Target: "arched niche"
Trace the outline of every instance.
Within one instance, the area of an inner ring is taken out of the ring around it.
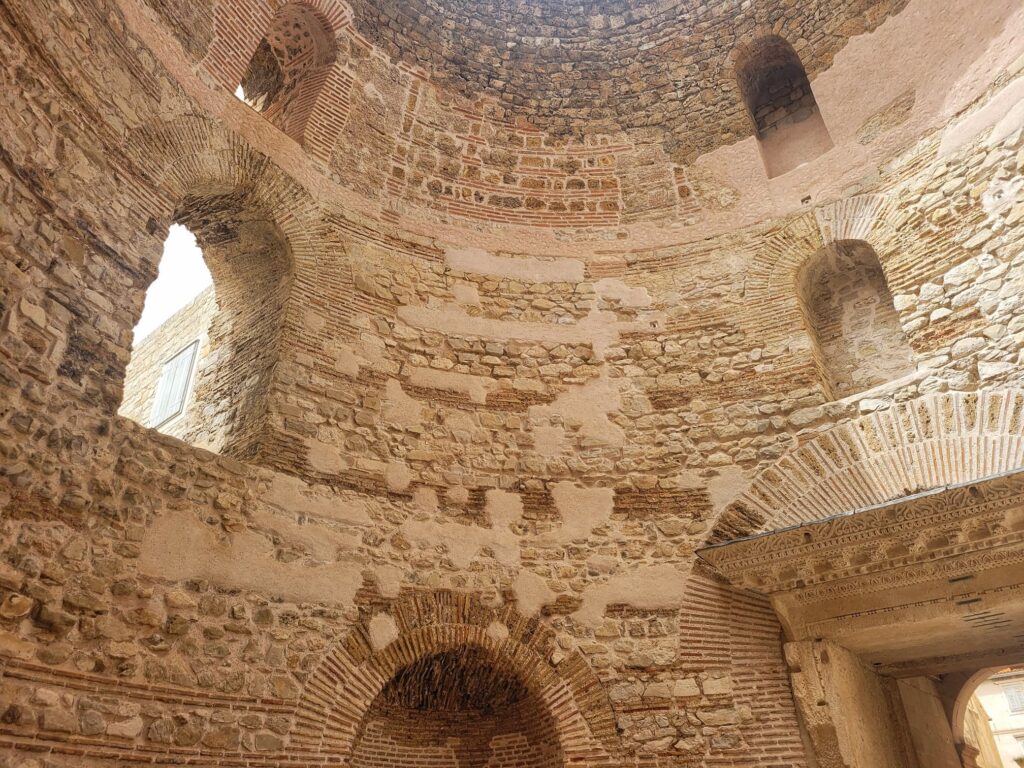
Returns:
[[[840,399],[898,379],[914,371],[914,353],[900,323],[878,256],[867,242],[860,240],[836,241],[822,248],[799,270],[797,290],[805,323],[813,342],[812,348],[824,385],[834,399]]]
[[[780,176],[832,149],[833,143],[814,96],[808,76],[799,56],[789,42],[774,34],[758,39],[740,49],[735,56],[735,68],[739,89],[759,140],[762,155],[769,179]]]
[[[350,760],[352,768],[412,768],[426,764],[459,768],[465,766],[514,765],[520,768],[559,768],[565,761],[556,725],[542,700],[506,661],[486,648],[473,645],[464,645],[427,654],[400,668],[377,695],[361,721]]]
[[[408,592],[360,622],[324,655],[307,679],[297,706],[290,744],[295,750],[307,750],[327,760],[373,766],[388,724],[396,720],[400,710],[424,728],[431,723],[435,752],[443,753],[442,738],[458,738],[449,726],[471,720],[479,724],[476,738],[465,742],[463,754],[506,754],[512,745],[519,745],[530,766],[579,763],[594,759],[613,762],[622,749],[607,691],[578,650],[558,660],[554,632],[510,606],[488,607],[472,594],[438,590]],[[536,739],[536,745],[523,747],[523,736]],[[490,728],[492,745],[481,746]]]
[[[320,11],[302,2],[291,2],[283,5],[277,10],[251,58],[240,82],[241,98],[299,143],[303,142],[309,121],[336,57],[336,46],[330,23]]]

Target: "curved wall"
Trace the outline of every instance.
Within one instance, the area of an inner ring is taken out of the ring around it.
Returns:
[[[837,150],[769,184],[753,137],[703,155],[681,171],[662,142],[595,137],[574,144],[497,122],[359,40],[345,8],[319,3],[338,38],[341,65],[327,75],[300,144],[233,97],[227,74],[242,75],[251,51],[224,58],[224,29],[253,31],[270,6],[97,1],[10,4],[1,14],[3,125],[0,302],[0,480],[0,642],[6,722],[0,739],[19,754],[32,740],[68,765],[158,761],[172,755],[267,766],[338,758],[401,655],[418,649],[409,627],[458,624],[526,640],[543,662],[505,648],[526,676],[541,676],[560,735],[572,734],[580,764],[680,763],[807,766],[780,647],[781,631],[767,602],[724,586],[697,565],[693,554],[755,475],[837,423],[946,391],[967,393],[1019,383],[1023,142],[1011,108],[1020,89],[1021,9],[1001,1],[958,15],[959,0],[917,0],[847,45],[811,83]],[[237,189],[270,214],[293,263],[273,377],[259,403],[260,448],[251,464],[195,449],[115,417],[134,324],[169,224],[186,196]],[[826,396],[798,300],[799,271],[824,245],[861,239],[875,250],[915,360],[913,374],[834,402]],[[915,61],[891,60],[900,73],[851,95],[848,83],[895,46]],[[538,176],[546,207],[531,209],[521,183]],[[407,610],[402,602],[435,590],[443,597]],[[498,202],[514,188],[523,205]]]

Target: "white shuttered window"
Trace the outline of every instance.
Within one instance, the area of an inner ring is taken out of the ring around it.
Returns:
[[[1016,683],[1005,686],[1004,691],[1008,702],[1009,708],[1012,713],[1024,713],[1024,683]]]
[[[184,409],[199,341],[196,340],[184,348],[164,364],[156,390],[150,421],[150,427],[158,427],[182,413]]]

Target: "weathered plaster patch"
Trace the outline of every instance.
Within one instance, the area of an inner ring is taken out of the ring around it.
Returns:
[[[399,596],[405,575],[405,571],[397,567],[388,565],[374,565],[373,570],[381,595],[386,598],[395,598]]]
[[[482,404],[486,402],[487,393],[493,389],[496,385],[493,379],[485,377],[451,371],[446,371],[429,368],[409,366],[407,370],[409,384],[416,386],[438,389],[465,394],[475,403]]]
[[[387,464],[384,474],[385,481],[389,490],[396,492],[401,492],[406,490],[410,486],[412,479],[412,473],[408,466],[404,461],[398,460],[393,460]]]
[[[391,378],[386,382],[383,406],[383,416],[385,420],[389,421],[402,428],[423,429],[423,404],[419,401],[405,393],[397,379]]]
[[[371,521],[364,504],[326,488],[308,485],[297,477],[275,473],[269,487],[263,497],[264,501],[281,509],[304,513],[329,519],[359,525],[368,525]]]
[[[524,616],[531,616],[537,614],[544,605],[554,601],[557,595],[548,585],[545,579],[525,569],[520,571],[512,585],[512,589],[516,596],[518,609]]]
[[[414,327],[458,336],[472,336],[489,339],[533,341],[551,343],[590,343],[600,358],[606,348],[617,341],[620,333],[648,331],[662,327],[663,312],[650,312],[637,321],[619,322],[614,313],[595,309],[577,323],[560,324],[543,322],[512,321],[472,316],[460,307],[447,305],[440,308],[424,306],[400,306],[397,311],[398,318]]]
[[[458,282],[452,285],[451,290],[453,298],[458,304],[475,306],[480,304],[480,298],[478,289],[475,284],[469,283]]]
[[[390,615],[383,613],[376,613],[371,619],[368,627],[371,646],[375,651],[380,651],[392,642],[399,637],[399,630],[395,621]]]
[[[308,439],[306,443],[307,449],[307,458],[310,464],[316,471],[328,474],[339,474],[349,467],[349,463],[339,448],[313,439]]]
[[[634,287],[628,285],[620,280],[612,278],[603,278],[594,283],[594,289],[598,296],[607,299],[615,300],[627,307],[646,307],[651,305],[652,301],[646,287],[642,286]]]
[[[595,628],[601,625],[607,605],[614,603],[624,603],[640,609],[650,610],[677,609],[682,607],[687,577],[678,565],[671,564],[662,564],[650,566],[643,566],[627,572],[613,575],[606,582],[588,587],[583,591],[583,603],[574,615],[583,624]]]
[[[276,560],[273,544],[265,537],[248,530],[239,533],[220,535],[216,529],[203,523],[187,512],[161,514],[147,530],[142,541],[139,563],[140,571],[148,576],[172,580],[202,579],[229,589],[250,589],[289,600],[351,605],[362,580],[360,565],[349,562],[312,565],[299,560],[287,563]]]
[[[555,282],[565,282],[578,283],[585,279],[585,267],[582,261],[571,259],[546,260],[526,257],[508,257],[498,256],[479,248],[451,248],[446,253],[446,263],[454,270],[536,283]]]
[[[607,376],[607,372],[602,369],[602,375],[580,386],[572,387],[561,394],[550,404],[531,406],[528,413],[531,419],[541,422],[540,426],[545,426],[544,421],[559,420],[570,428],[578,428],[581,436],[599,444],[617,447],[625,444],[625,431],[609,420],[608,415],[622,409],[621,397],[616,383]]]
[[[488,626],[486,630],[487,636],[496,643],[503,643],[509,636],[509,629],[505,624],[498,621],[493,621]]]
[[[983,106],[952,125],[943,132],[939,152],[939,157],[946,157],[968,146],[978,135],[987,130],[991,130],[986,145],[993,146],[1001,142],[1024,126],[1024,77],[1019,77],[1004,88]]]
[[[497,561],[505,565],[518,565],[520,555],[520,540],[510,527],[522,517],[522,505],[518,495],[493,488],[486,493],[486,508],[491,520],[489,527],[431,520],[409,520],[402,524],[402,532],[408,539],[428,547],[444,545],[453,564],[459,568],[467,568],[484,549],[490,549]]]
[[[262,508],[256,507],[250,513],[252,521],[259,530],[276,534],[282,541],[312,554],[316,559],[326,562],[331,562],[358,552],[360,540],[359,535],[340,533],[320,524],[299,523],[294,512],[283,510],[275,512],[269,507]],[[299,520],[304,519],[305,515],[300,515]]]
[[[570,481],[564,481],[552,485],[551,490],[553,500],[562,520],[562,525],[549,533],[538,537],[542,543],[552,540],[563,543],[586,538],[594,529],[606,524],[612,515],[614,504],[614,492],[612,488],[584,488],[576,486]]]
[[[721,511],[740,494],[749,488],[751,481],[751,474],[736,466],[730,466],[719,469],[717,475],[709,479],[706,484],[712,507],[716,513]]]

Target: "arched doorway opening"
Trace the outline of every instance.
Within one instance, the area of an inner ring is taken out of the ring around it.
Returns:
[[[556,768],[565,764],[555,722],[542,701],[518,673],[487,649],[476,646],[461,646],[429,654],[400,668],[377,695],[359,725],[350,763],[355,768],[401,768],[426,765],[442,768],[482,768],[486,766],[515,766],[519,768]]]
[[[954,740],[965,768],[1019,768],[1024,765],[1024,663],[983,669],[969,676],[963,684],[952,706],[951,722]]]

